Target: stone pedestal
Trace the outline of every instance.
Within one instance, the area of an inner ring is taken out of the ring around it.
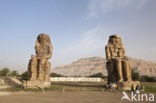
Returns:
[[[37,81],[23,81],[23,87],[26,88],[41,88],[42,89],[46,87],[50,87],[51,86],[51,82]]]
[[[138,83],[140,86],[140,82],[138,81],[124,81],[122,82],[117,82],[119,89],[126,90],[131,90],[131,86],[133,85],[134,86],[134,90]]]

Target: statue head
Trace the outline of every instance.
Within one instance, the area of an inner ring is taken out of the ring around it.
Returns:
[[[40,34],[37,38],[35,47],[36,51],[37,58],[51,58],[52,54],[52,48],[51,41],[49,35],[45,34],[41,33],[43,34]]]
[[[121,38],[119,35],[111,35],[109,38],[108,44],[111,45],[112,45],[116,47],[117,46],[121,46],[119,47],[123,46]]]
[[[37,38],[36,43],[37,41],[40,45],[44,45],[46,43],[52,44],[51,43],[49,35],[41,33]]]

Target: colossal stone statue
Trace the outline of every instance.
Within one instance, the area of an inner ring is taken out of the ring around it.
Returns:
[[[129,62],[127,57],[126,56],[125,49],[122,43],[122,41],[119,35],[112,35],[109,37],[108,44],[105,48],[107,61],[106,65],[108,73],[108,83],[113,82],[117,83],[119,88],[122,89],[126,90],[130,90],[132,85],[135,86],[141,82],[137,81],[132,81],[131,72],[131,70]]]
[[[32,56],[31,60],[30,60],[28,69],[29,77],[30,81],[36,81],[34,80],[45,81],[49,81],[50,71],[50,65],[51,65],[48,60],[49,59],[52,57],[52,51],[53,47],[52,47],[50,39],[48,35],[46,34],[40,34],[37,38],[35,48],[36,52],[36,56]]]
[[[53,48],[49,37],[47,34],[40,34],[37,38],[35,48],[36,52],[36,56],[32,55],[30,61],[29,60],[28,70],[29,82],[28,82],[23,85],[28,86],[33,86],[42,84],[50,82],[50,71],[51,65],[49,61],[47,60],[50,59],[52,56],[52,52]]]
[[[107,61],[108,78],[108,81],[111,82],[120,81],[118,82],[127,81],[131,81],[131,72],[130,65],[126,56],[125,49],[122,43],[121,39],[119,35],[111,35],[109,39],[108,44],[105,48]]]

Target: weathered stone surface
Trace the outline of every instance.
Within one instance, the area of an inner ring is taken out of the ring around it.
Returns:
[[[111,82],[116,82],[118,84],[119,88],[126,90],[130,90],[131,88],[132,83],[135,87],[138,84],[140,84],[139,81],[132,81],[131,72],[131,70],[129,62],[127,57],[126,56],[125,50],[120,37],[119,35],[111,35],[109,39],[108,44],[105,48],[107,61],[106,65],[108,73],[108,83]]]
[[[37,38],[35,48],[36,52],[36,56],[32,55],[30,61],[29,60],[28,70],[29,82],[24,82],[24,85],[27,86],[31,86],[31,85],[33,86],[41,84],[45,84],[43,83],[44,81],[46,85],[47,84],[50,84],[47,82],[50,82],[50,71],[51,65],[49,61],[47,60],[50,59],[52,56],[52,52],[53,48],[49,37],[47,34],[40,34]]]
[[[32,55],[30,61],[29,60],[28,70],[28,74],[30,81],[33,81],[37,79],[37,67],[38,61],[36,57],[37,56]]]
[[[16,78],[14,77],[0,77],[0,86],[21,86],[22,84],[22,82]]]
[[[37,88],[44,89],[42,88],[47,87],[51,86],[51,82],[39,81],[23,81],[23,86],[26,88]]]
[[[138,81],[125,81],[121,82],[117,82],[119,89],[126,90],[131,90],[131,89],[132,84],[135,88],[137,85],[140,85],[140,82]]]
[[[0,79],[0,86],[1,86],[5,85],[5,81],[2,79]]]
[[[118,81],[120,82],[125,81],[129,81],[133,80],[131,78],[131,70],[130,65],[126,56],[125,50],[120,37],[119,35],[111,35],[109,39],[108,44],[105,49],[106,53],[107,63],[106,67],[107,65],[108,77],[108,81],[110,82],[114,82]]]
[[[36,57],[39,59],[50,59],[52,56],[52,48],[53,50],[49,36],[46,34],[40,34],[37,38],[35,47],[36,53]]]

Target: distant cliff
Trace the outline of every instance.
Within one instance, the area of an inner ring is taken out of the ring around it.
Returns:
[[[106,64],[106,60],[105,58],[97,57],[93,57],[91,58],[82,58],[78,60],[71,63],[71,64],[59,66],[55,68],[52,69],[52,72],[60,74],[67,76],[85,76],[90,75],[101,72],[102,73],[105,75],[107,75]],[[143,60],[131,58],[129,58],[130,64],[131,64],[131,68],[135,71],[141,74],[141,75],[156,76],[156,63],[148,62]]]

